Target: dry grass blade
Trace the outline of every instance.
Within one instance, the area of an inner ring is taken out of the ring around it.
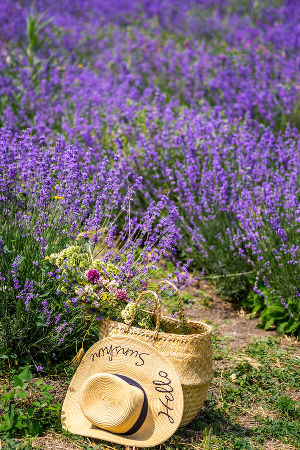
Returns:
[[[282,335],[284,336],[280,339],[283,341],[287,341],[289,344],[293,345],[297,344],[296,345],[300,343],[298,336],[297,337],[293,336]]]
[[[234,356],[234,360],[238,362],[246,362],[255,369],[258,370],[259,370],[260,367],[262,367],[262,364],[256,360],[246,355],[240,354],[238,356]]]
[[[81,346],[81,348],[77,353],[75,357],[71,360],[70,364],[75,370],[78,367],[84,355],[84,350]]]

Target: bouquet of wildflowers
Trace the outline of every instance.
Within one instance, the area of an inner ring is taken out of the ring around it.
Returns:
[[[88,251],[85,246],[71,245],[59,253],[55,253],[46,258],[50,264],[55,266],[58,272],[59,284],[58,291],[67,297],[69,303],[76,307],[80,307],[83,313],[95,315],[99,322],[103,317],[128,323],[132,316],[133,306],[133,301],[135,297],[135,291],[134,287],[137,283],[132,283],[132,277],[129,277],[131,283],[125,282],[121,269],[115,264],[105,262],[99,259],[94,259],[92,253]],[[140,308],[138,308],[135,324],[148,329],[152,329],[152,323],[148,315]],[[139,279],[142,290],[148,284]]]
[[[147,283],[166,260],[170,258],[175,251],[174,243],[178,242],[178,233],[172,215],[161,217],[161,211],[165,208],[168,198],[164,195],[158,203],[153,203],[139,221],[135,219],[126,222],[122,231],[118,233],[114,223],[110,223],[108,226],[79,234],[75,244],[68,246],[58,253],[53,253],[45,258],[46,266],[49,265],[55,278],[59,280],[57,292],[64,297],[70,306],[80,309],[82,314],[89,316],[93,315],[98,321],[105,318],[127,323],[131,320],[132,316],[135,298],[147,287]],[[138,307],[134,325],[148,329],[152,329],[153,325],[147,313],[142,307]],[[170,278],[175,276],[178,285],[185,284],[188,277],[187,267],[177,264],[174,273],[170,274]]]

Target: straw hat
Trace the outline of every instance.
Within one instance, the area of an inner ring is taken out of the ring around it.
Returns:
[[[180,424],[183,412],[183,396],[181,384],[173,366],[165,358],[160,352],[146,343],[134,338],[123,336],[103,339],[92,346],[85,355],[70,384],[62,409],[62,427],[72,433],[121,444],[126,446],[149,447],[158,445],[171,437]]]

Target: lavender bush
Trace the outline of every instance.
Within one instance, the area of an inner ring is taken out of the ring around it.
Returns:
[[[89,0],[84,6],[58,2],[36,2],[35,10],[21,9],[18,3],[8,2],[3,8],[3,23],[14,13],[21,17],[3,32],[0,93],[2,98],[1,109],[1,123],[11,123],[19,129],[34,126],[38,134],[52,135],[58,133],[74,143],[86,146],[98,145],[101,140],[104,118],[122,115],[127,101],[148,105],[158,92],[163,93],[166,100],[175,106],[184,105],[204,111],[223,111],[232,119],[250,113],[253,118],[277,128],[284,128],[289,119],[298,124],[298,64],[296,58],[299,44],[298,17],[299,10],[294,2],[289,2],[276,9],[271,5],[259,8],[250,1],[243,6],[238,2],[214,2],[213,9],[209,2],[180,2],[176,5],[167,1],[150,5],[146,3],[128,2],[108,7],[106,3]],[[41,17],[39,11],[48,7],[47,15]],[[282,41],[278,41],[278,34],[282,34]],[[286,37],[294,35],[293,42]],[[291,44],[285,48],[284,40]]]
[[[181,229],[176,253],[185,261],[192,259],[193,268],[205,277],[213,277],[224,298],[239,301],[256,311],[262,310],[262,325],[267,328],[275,322],[281,332],[299,333],[298,265],[299,157],[299,29],[300,7],[296,0],[262,2],[226,0],[153,1],[149,2],[88,0],[84,1],[37,1],[29,8],[18,2],[5,0],[0,13],[1,32],[0,39],[0,122],[11,129],[6,134],[4,148],[27,148],[21,152],[22,180],[7,185],[22,209],[10,226],[38,227],[40,240],[46,223],[56,227],[61,239],[45,244],[38,240],[37,253],[43,248],[43,256],[62,251],[82,229],[96,229],[102,216],[92,212],[100,201],[96,194],[111,179],[117,196],[111,198],[111,209],[128,202],[128,184],[140,188],[130,202],[133,231],[137,221],[156,200],[165,205],[172,220],[171,230]],[[9,262],[1,276],[5,278],[13,266],[12,281],[24,270],[22,298],[39,293],[24,282],[29,278],[28,260],[40,261],[32,254],[14,253],[3,230],[3,252]],[[53,156],[58,161],[55,166],[67,171],[67,161],[71,161],[66,185],[57,169],[51,169],[50,186],[39,184],[38,199],[44,199],[43,208],[37,203],[32,164],[40,158],[37,148],[41,138],[46,150],[42,165],[47,179]],[[119,232],[124,225],[124,240],[128,238],[129,226],[125,209],[122,215],[113,218]],[[29,128],[33,138],[23,138],[19,145],[13,135]],[[167,217],[159,209],[150,232],[155,234],[156,224]],[[24,213],[27,202],[39,210],[25,219]],[[80,183],[75,180],[82,169],[85,177]],[[72,187],[70,197],[64,195],[67,184]],[[49,194],[57,184],[58,188],[49,202]],[[3,152],[3,167],[7,167],[6,156]],[[165,200],[166,192],[170,192],[170,203]],[[138,251],[132,243],[131,256]],[[14,176],[14,165],[7,179]],[[33,200],[29,190],[33,182]],[[107,172],[102,168],[106,157]],[[52,147],[58,138],[60,146]]]
[[[1,291],[0,330],[1,346],[5,352],[11,351],[14,356],[49,359],[64,355],[67,350],[75,350],[75,342],[86,328],[81,311],[62,293],[59,267],[47,264],[50,254],[52,263],[56,254],[72,243],[76,244],[79,235],[81,240],[93,229],[93,235],[88,241],[91,248],[96,248],[103,265],[115,264],[118,269],[120,288],[114,296],[120,297],[123,289],[130,286],[132,301],[160,264],[174,254],[179,235],[173,219],[174,213],[160,217],[168,202],[166,195],[158,203],[152,202],[140,221],[133,217],[129,223],[128,208],[140,180],[122,195],[122,189],[127,183],[117,157],[111,170],[107,168],[107,160],[103,159],[102,168],[95,176],[89,178],[87,170],[91,156],[88,152],[82,162],[75,147],[61,148],[59,142],[50,147],[44,146],[42,138],[39,145],[35,145],[27,131],[17,138],[7,129],[3,129],[0,136],[0,180],[1,185],[0,222],[0,287]],[[120,215],[125,216],[125,227],[119,233],[117,220]],[[178,273],[177,280],[180,284],[184,277]],[[120,247],[117,253],[113,250],[116,244]]]

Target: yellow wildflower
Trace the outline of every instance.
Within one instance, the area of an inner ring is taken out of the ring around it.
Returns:
[[[107,294],[104,294],[103,296],[103,300],[106,300],[107,298]]]
[[[47,260],[51,259],[47,256],[46,258],[45,256],[45,260]]]
[[[54,199],[63,199],[63,197],[61,196],[55,196]]]

